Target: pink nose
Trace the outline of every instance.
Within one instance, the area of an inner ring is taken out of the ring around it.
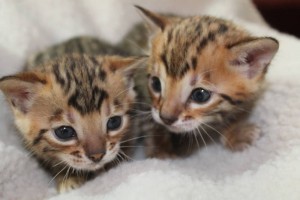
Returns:
[[[93,161],[94,162],[98,162],[102,159],[105,154],[105,151],[104,151],[100,153],[96,153],[89,155],[87,155],[89,159]]]
[[[170,125],[174,123],[174,122],[178,120],[178,117],[174,116],[165,115],[160,113],[160,117],[163,122],[168,125]]]

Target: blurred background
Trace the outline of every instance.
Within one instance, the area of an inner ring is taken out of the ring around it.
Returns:
[[[257,7],[267,22],[273,27],[283,32],[289,33],[294,35],[298,37],[300,37],[300,0],[253,0]]]

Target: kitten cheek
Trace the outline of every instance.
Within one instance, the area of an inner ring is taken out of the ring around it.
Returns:
[[[111,150],[109,148],[108,150],[104,157],[103,158],[101,162],[103,165],[115,159],[117,156],[120,150],[120,144],[118,141],[118,144],[117,142]]]
[[[153,119],[157,122],[161,124],[163,124],[163,123],[160,118],[159,115],[159,114],[158,110],[152,107],[151,111]]]

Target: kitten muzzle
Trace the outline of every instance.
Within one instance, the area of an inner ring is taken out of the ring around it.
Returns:
[[[101,150],[101,152],[89,154],[87,154],[87,157],[91,160],[96,163],[101,161],[104,156],[106,152],[105,150]]]
[[[160,115],[159,115],[161,119],[166,125],[170,125],[177,121],[178,119],[178,117],[176,116],[161,114],[160,112]]]

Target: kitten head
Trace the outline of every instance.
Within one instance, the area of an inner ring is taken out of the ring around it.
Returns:
[[[279,46],[276,39],[268,37],[254,37],[245,31],[226,20],[205,16],[197,16],[185,18],[168,17],[153,13],[143,8],[138,7],[148,20],[153,33],[150,43],[151,47],[148,70],[149,74],[149,90],[152,97],[153,106],[152,110],[153,118],[159,123],[163,124],[170,130],[174,132],[187,132],[192,131],[204,124],[220,121],[224,121],[223,117],[225,114],[232,113],[238,110],[237,107],[241,107],[254,100],[258,93],[268,67]]]
[[[121,142],[124,135],[128,133],[130,123],[130,119],[128,113],[135,98],[135,93],[133,90],[133,82],[132,78],[134,71],[142,60],[134,57],[126,58],[113,56],[99,57],[72,55],[42,66],[33,71],[29,71],[11,76],[3,77],[0,81],[0,87],[10,104],[14,114],[16,124],[23,136],[27,146],[37,157],[54,165],[58,163],[82,170],[95,170],[101,167],[115,158],[119,152]]]

